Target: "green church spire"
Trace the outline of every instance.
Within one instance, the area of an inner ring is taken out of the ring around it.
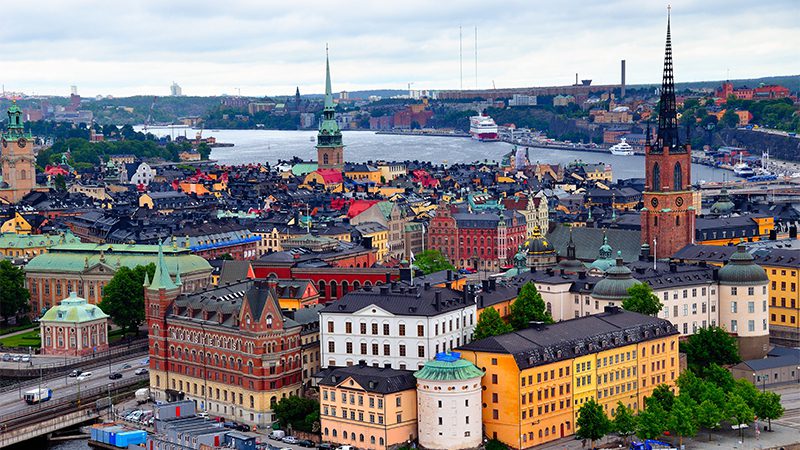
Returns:
[[[151,283],[148,289],[153,290],[158,290],[163,289],[168,290],[177,289],[178,287],[171,279],[163,251],[163,245],[162,241],[159,241],[158,252],[158,258],[156,264],[156,269]]]
[[[324,110],[331,110],[335,109],[333,98],[331,83],[330,69],[328,49],[326,44],[326,84],[325,89]]]
[[[326,45],[326,80],[324,106],[323,110],[322,119],[319,129],[317,140],[317,148],[334,147],[342,147],[343,144],[341,132],[335,118],[335,103],[334,105],[331,83],[330,68],[329,59]]]

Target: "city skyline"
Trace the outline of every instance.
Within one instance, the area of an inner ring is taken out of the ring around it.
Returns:
[[[410,82],[413,89],[457,89],[461,86],[459,59],[459,26],[463,33],[463,89],[475,89],[474,29],[478,30],[478,88],[563,85],[574,83],[575,73],[598,84],[619,83],[619,60],[627,59],[627,84],[658,83],[660,79],[667,3],[649,2],[646,6],[627,0],[585,5],[575,2],[554,6],[513,1],[489,10],[479,2],[405,3],[401,6],[355,2],[344,5],[306,1],[303,6],[240,1],[199,4],[191,2],[143,2],[134,7],[87,0],[69,8],[59,2],[35,1],[39,7],[15,3],[7,6],[8,17],[17,17],[0,29],[0,51],[5,69],[0,75],[5,90],[44,95],[68,95],[70,85],[77,85],[82,95],[168,95],[171,82],[176,81],[187,95],[241,94],[250,96],[291,95],[297,85],[303,93],[323,93],[325,43],[330,45],[334,90],[406,89]],[[677,1],[672,3],[676,78],[679,82],[791,75],[797,72],[792,43],[800,41],[800,31],[791,23],[800,7],[792,1],[773,0],[765,3]]]

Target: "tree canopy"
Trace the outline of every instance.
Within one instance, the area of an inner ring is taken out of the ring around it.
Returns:
[[[581,439],[589,439],[591,442],[591,448],[594,448],[594,442],[612,431],[612,424],[606,415],[602,406],[593,399],[595,398],[590,398],[587,402],[582,405],[579,410],[579,414],[576,423],[577,427],[576,436]]]
[[[682,446],[684,436],[690,437],[694,436],[697,432],[698,427],[696,419],[696,411],[697,405],[695,401],[686,395],[679,395],[674,400],[667,423],[669,429],[675,434],[679,436],[679,442]]]
[[[317,432],[319,428],[319,422],[320,418],[319,411],[319,402],[314,399],[310,399],[297,396],[290,396],[281,399],[274,407],[274,412],[277,420],[284,429],[290,426],[294,429],[309,432]]]
[[[536,287],[532,282],[527,282],[522,288],[510,308],[510,322],[515,330],[519,330],[527,328],[532,321],[547,323],[553,323],[553,319],[547,310],[544,302]]]
[[[719,327],[712,326],[698,329],[695,333],[689,336],[686,342],[682,344],[682,351],[686,353],[688,366],[702,375],[713,364],[721,366],[725,365],[736,364],[741,361],[735,339],[725,330]]]
[[[628,436],[636,433],[637,418],[633,413],[632,409],[625,406],[620,400],[617,404],[614,417],[612,421],[612,425],[613,431],[617,433],[624,438],[627,443]]]
[[[426,275],[432,273],[444,270],[455,270],[455,268],[443,254],[439,250],[433,249],[428,249],[415,256],[414,264]]]
[[[639,283],[628,288],[628,296],[623,300],[622,305],[623,309],[647,315],[654,316],[664,307],[659,299],[653,292],[650,286],[645,283]]]
[[[777,419],[783,416],[784,410],[780,400],[780,395],[766,390],[765,392],[759,393],[756,398],[754,408],[754,412],[759,418],[768,420],[769,426],[769,430],[771,431],[771,419]]]
[[[23,270],[12,265],[10,261],[3,259],[0,262],[0,318],[5,320],[9,317],[29,311],[29,300],[30,296],[28,291],[25,287],[25,276]]]
[[[474,330],[473,339],[478,340],[507,333],[513,331],[513,327],[509,324],[505,323],[497,311],[491,307],[487,307],[480,314],[478,321]]]
[[[136,332],[145,320],[144,291],[143,286],[146,272],[150,280],[155,272],[155,265],[151,263],[146,266],[139,265],[132,269],[122,265],[104,288],[102,302],[98,305],[105,313],[109,315],[114,323],[126,332]]]

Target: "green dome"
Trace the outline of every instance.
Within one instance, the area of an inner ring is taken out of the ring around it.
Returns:
[[[717,200],[711,207],[711,213],[721,215],[729,214],[735,209],[735,204],[731,201],[726,188],[722,188],[720,197]]]
[[[419,380],[444,381],[467,380],[476,378],[480,378],[484,375],[483,371],[479,369],[472,363],[464,359],[460,358],[460,353],[453,352],[451,353],[438,353],[435,359],[426,363],[423,368],[415,372],[414,375]]]
[[[720,284],[727,285],[758,285],[767,284],[769,281],[765,270],[755,263],[752,255],[745,250],[744,246],[739,246],[736,252],[732,254],[727,264],[718,271]]]
[[[71,292],[69,297],[61,301],[60,305],[51,308],[39,319],[43,322],[49,321],[58,322],[72,322],[77,323],[86,322],[110,317],[97,306],[88,303],[86,299],[78,297],[75,292]]]
[[[592,292],[592,297],[601,300],[621,300],[627,297],[629,288],[641,283],[633,278],[631,270],[622,265],[622,258],[617,258],[615,265],[606,270],[606,276],[596,284]]]

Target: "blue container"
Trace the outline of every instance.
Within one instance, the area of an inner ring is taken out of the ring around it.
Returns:
[[[129,445],[137,445],[146,443],[147,433],[142,430],[129,430],[131,431],[119,432],[116,435],[116,440],[114,446],[121,448],[128,448]]]

